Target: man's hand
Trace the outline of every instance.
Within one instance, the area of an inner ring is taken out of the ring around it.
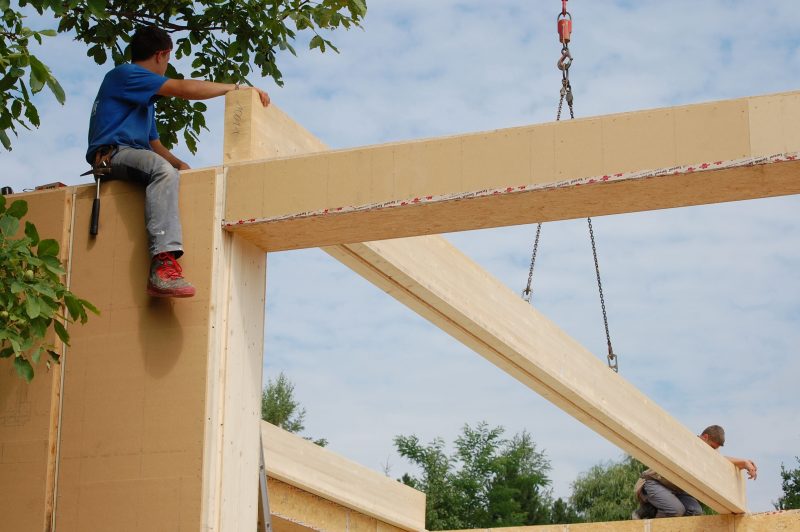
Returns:
[[[730,461],[740,470],[746,470],[749,479],[755,480],[757,477],[757,468],[755,464],[752,460],[741,458],[731,457],[725,456]]]
[[[189,170],[190,168],[190,166],[186,163],[182,161],[178,161],[178,165],[175,167],[179,170]]]
[[[264,107],[270,106],[269,105],[271,100],[270,99],[269,95],[263,90],[256,87],[251,87],[251,89],[257,91],[261,102]]]
[[[744,460],[742,465],[739,469],[746,469],[749,479],[755,480],[757,477],[757,468],[755,464],[750,460]]]

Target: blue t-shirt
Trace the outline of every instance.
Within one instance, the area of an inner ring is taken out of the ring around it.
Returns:
[[[160,97],[156,93],[168,79],[135,64],[122,64],[107,73],[100,87],[91,112],[88,139],[89,146],[86,156],[87,161],[92,165],[94,152],[101,146],[111,144],[150,149],[150,141],[158,138],[155,119],[154,103]]]

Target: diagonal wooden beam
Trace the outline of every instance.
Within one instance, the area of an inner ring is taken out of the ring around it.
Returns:
[[[433,139],[319,153],[324,148],[305,137],[269,154],[272,159],[230,165],[228,169],[229,182],[225,222],[228,230],[238,232],[264,249],[277,250],[365,241],[740,200],[800,193],[800,92],[773,95],[620,114]],[[251,135],[252,143],[263,143],[272,136],[254,133],[254,128],[235,123],[241,137]],[[254,127],[266,118],[253,118]]]
[[[441,237],[429,236],[329,247],[325,251],[452,336],[633,456],[652,467],[684,489],[721,513],[741,513],[746,511],[742,479],[735,468],[724,458],[569,336]]]
[[[428,236],[377,242],[332,246],[324,250],[573,416],[721,513],[741,513],[745,511],[744,483],[732,465],[621,377],[607,369],[604,364],[441,237]],[[241,132],[259,122],[278,142],[271,149],[275,153],[301,152],[304,148],[300,140],[314,138],[308,132],[279,115],[274,124],[264,117],[252,118],[241,112],[237,120]],[[249,107],[255,113],[262,113],[240,93],[228,99],[228,110]],[[252,136],[241,141],[226,133],[226,153],[239,142],[252,146]],[[249,151],[251,156],[258,156],[263,147]],[[313,148],[323,150],[325,146],[317,141]]]

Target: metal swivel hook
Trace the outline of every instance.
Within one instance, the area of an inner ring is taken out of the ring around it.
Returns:
[[[558,69],[562,71],[567,72],[571,66],[573,59],[569,50],[567,46],[562,47],[562,54],[560,58],[557,63]]]

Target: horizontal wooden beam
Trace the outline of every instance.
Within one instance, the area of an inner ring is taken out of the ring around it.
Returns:
[[[716,510],[721,513],[744,513],[746,509],[743,480],[735,467],[627,381],[607,368],[605,364],[441,237],[430,236],[329,247],[325,251],[568,413]]]
[[[768,532],[800,530],[800,510],[751,514],[738,516],[728,515],[715,515],[658,519],[648,520],[584,523],[565,525],[543,525],[457,531],[452,530],[447,532],[590,532],[751,532]]]
[[[409,531],[425,530],[425,494],[349,460],[313,443],[263,421],[261,426],[267,472],[269,477],[382,522]],[[270,503],[272,507],[274,497],[270,491]]]
[[[238,232],[265,250],[280,250],[383,239],[758,198],[800,193],[800,164],[795,157],[800,150],[800,91],[781,94],[605,116],[441,138],[327,152],[319,141],[302,144],[308,135],[292,135],[300,140],[283,149],[267,153],[273,159],[229,164],[225,225],[228,230]],[[262,110],[253,109],[252,125],[265,121]],[[251,144],[268,134],[250,133]],[[285,117],[276,110],[276,121]]]

